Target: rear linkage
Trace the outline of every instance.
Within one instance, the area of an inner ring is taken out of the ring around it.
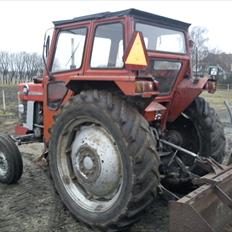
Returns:
[[[174,144],[168,141],[162,139],[158,139],[158,142],[168,146],[175,149],[176,151],[172,157],[170,161],[170,164],[175,159],[184,172],[185,172],[193,177],[196,177],[196,174],[192,173],[191,172],[185,165],[181,160],[181,159],[176,156],[177,155],[177,151],[180,151],[190,156],[195,159],[195,163],[193,164],[197,165],[202,168],[202,170],[206,171],[207,172],[211,172],[216,174],[219,173],[225,169],[227,167],[220,164],[211,157],[203,157],[180,146]]]
[[[169,166],[175,159],[182,171],[186,173],[192,180],[193,185],[198,186],[195,190],[181,198],[174,193],[167,189],[162,185],[160,185],[160,189],[164,196],[170,200],[169,205],[170,211],[169,232],[187,232],[185,231],[197,232],[201,231],[210,232],[220,231],[221,229],[232,215],[232,192],[231,188],[232,184],[232,166],[227,166],[220,164],[211,157],[203,157],[182,147],[165,140],[158,137],[157,130],[153,129],[154,133],[159,144],[159,146],[167,146],[175,150],[168,164]],[[201,177],[192,172],[191,169],[186,166],[178,156],[178,152],[181,152],[193,158],[194,160],[194,164],[207,174]]]

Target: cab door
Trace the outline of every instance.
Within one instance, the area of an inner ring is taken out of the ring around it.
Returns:
[[[53,60],[51,68],[51,73],[52,77],[48,84],[48,89],[47,87],[48,95],[48,107],[54,110],[59,107],[60,104],[68,91],[66,87],[66,83],[73,75],[82,74],[82,67],[84,51],[87,34],[87,27],[81,26],[82,27],[64,29],[59,32],[57,39],[55,54]]]
[[[49,68],[50,72],[49,77],[46,78],[45,85],[46,96],[44,100],[44,124],[45,140],[48,141],[50,136],[49,132],[49,128],[51,128],[53,123],[53,119],[54,115],[58,114],[61,104],[65,101],[69,99],[72,93],[66,86],[69,80],[74,76],[83,74],[83,70],[86,44],[88,31],[89,31],[89,23],[66,27],[59,30],[55,33],[55,38],[53,38],[51,50],[52,57],[50,57],[49,64]]]

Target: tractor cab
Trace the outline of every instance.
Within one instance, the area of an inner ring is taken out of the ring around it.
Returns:
[[[190,76],[188,38],[187,30],[190,24],[133,9],[113,13],[108,12],[81,17],[75,18],[71,20],[58,21],[54,22],[55,28],[53,38],[52,45],[48,59],[48,69],[51,76],[60,76],[65,72],[70,72],[68,79],[69,82],[73,72],[80,77],[82,75],[94,77],[98,79],[106,78],[110,81],[113,74],[116,84],[123,93],[133,95],[146,95],[148,96],[157,95],[159,90],[159,95],[172,95],[177,79],[183,79],[183,76]],[[120,80],[116,76],[124,77],[126,79],[133,78],[139,81],[133,86],[127,87],[116,81]],[[76,90],[72,83],[69,83],[69,88]],[[146,82],[149,78],[153,79],[152,83]],[[139,33],[139,38],[134,34]],[[145,85],[147,88],[140,88]]]
[[[52,125],[54,116],[59,113],[60,106],[66,102],[70,97],[79,93],[83,90],[92,88],[104,90],[108,90],[132,97],[137,97],[138,105],[144,113],[146,119],[151,121],[164,119],[163,124],[164,128],[167,118],[173,121],[190,102],[192,98],[187,101],[183,101],[183,106],[176,110],[169,113],[170,104],[178,84],[191,75],[188,41],[188,28],[190,24],[133,9],[116,12],[108,12],[80,17],[68,20],[55,21],[52,39],[48,35],[44,44],[44,54],[45,70],[43,79],[35,78],[34,83],[22,84],[19,87],[20,98],[25,108],[43,108],[43,116],[47,119],[43,121],[44,131],[35,129],[42,132],[36,134],[43,136],[48,143],[50,136],[49,129]],[[24,112],[26,120],[23,127],[17,127],[17,133],[28,133],[34,130],[35,119],[32,113]],[[37,95],[41,95],[39,99],[43,99],[43,103],[34,102],[27,106],[28,102],[28,93],[33,99],[37,99]],[[199,85],[194,85],[195,96],[199,94],[207,80]],[[155,96],[156,102],[152,102]],[[36,96],[32,95],[35,91]],[[33,105],[39,104],[39,107]]]
[[[48,87],[45,93],[45,100],[44,111],[48,118],[52,117],[58,112],[60,105],[66,101],[71,95],[79,93],[81,90],[90,88],[105,89],[125,95],[138,98],[138,104],[149,122],[167,117],[173,120],[180,114],[184,107],[188,105],[192,99],[183,102],[183,106],[176,111],[168,115],[167,105],[173,97],[177,86],[183,79],[191,77],[191,73],[188,40],[188,28],[190,24],[141,11],[132,9],[116,12],[108,12],[80,17],[69,20],[55,21],[53,36],[50,45],[50,36],[45,44],[45,50],[47,55],[46,70],[44,81]],[[195,86],[195,96],[199,94],[207,80],[204,80],[199,87]],[[49,126],[45,121],[45,137],[49,138],[48,128],[53,122],[52,118],[49,120]],[[151,100],[156,96],[156,108]],[[160,105],[159,102],[166,102]],[[165,128],[165,120],[163,124]],[[149,103],[152,104],[149,108]]]

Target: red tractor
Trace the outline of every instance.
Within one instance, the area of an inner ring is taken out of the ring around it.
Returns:
[[[91,227],[106,230],[118,230],[125,229],[140,218],[160,191],[183,191],[187,188],[193,189],[197,186],[195,181],[220,165],[224,156],[225,138],[222,126],[215,112],[203,98],[198,97],[203,90],[214,91],[216,85],[215,72],[204,78],[193,78],[192,74],[190,54],[191,47],[188,32],[190,24],[133,9],[116,12],[107,12],[54,22],[54,30],[51,42],[48,36],[44,45],[44,53],[45,69],[43,77],[34,78],[34,83],[19,83],[19,91],[21,122],[16,128],[16,137],[0,136],[0,181],[9,184],[17,182],[22,173],[22,160],[19,152],[13,141],[37,141],[44,142],[46,150],[44,155],[49,165],[52,178],[56,189],[64,203],[74,216]]]

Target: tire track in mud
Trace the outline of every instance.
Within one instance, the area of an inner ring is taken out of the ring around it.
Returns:
[[[30,153],[23,153],[24,171],[23,175],[18,184],[10,186],[0,184],[0,206],[1,210],[0,217],[0,232],[6,232],[25,231],[31,232],[44,231],[64,232],[75,231],[88,232],[92,231],[86,226],[74,219],[62,203],[54,190],[52,182],[47,168],[42,167],[37,163],[35,161],[36,156],[31,153],[40,150],[36,144],[32,144],[30,148],[23,147],[22,151],[26,151]],[[145,231],[149,232],[152,231],[163,232],[167,231],[167,224],[168,220],[167,213],[167,202],[157,200],[154,204],[152,204],[149,212],[144,215],[143,219],[132,227],[130,231],[138,232],[141,231]],[[158,228],[155,231],[154,228]]]
[[[84,232],[88,232],[92,231],[85,226],[74,219],[66,208],[65,208],[54,190],[52,182],[49,175],[48,168],[42,167],[38,163],[34,161],[41,152],[42,146],[39,144],[33,144],[29,145],[24,145],[19,148],[23,152],[24,172],[22,177],[18,184],[10,186],[0,184],[0,232],[19,232],[23,231],[28,232],[35,232],[40,231],[45,232],[49,231],[58,232],[72,232],[77,231]],[[166,232],[168,225],[168,206],[167,202],[157,199],[157,201],[152,204],[149,212],[144,215],[141,221],[132,226],[130,230],[132,232],[138,232],[142,231],[147,232]],[[232,152],[232,127],[226,129],[227,139],[227,153]],[[228,226],[226,232],[232,231],[232,226]]]
[[[31,155],[27,154],[23,154],[24,168],[24,173],[19,183],[11,186],[6,186],[0,185],[0,207],[2,208],[0,218],[0,232],[9,231],[47,231],[47,227],[49,224],[49,220],[48,216],[52,210],[54,204],[53,189],[49,179],[48,179],[43,170],[38,167],[31,159]]]

